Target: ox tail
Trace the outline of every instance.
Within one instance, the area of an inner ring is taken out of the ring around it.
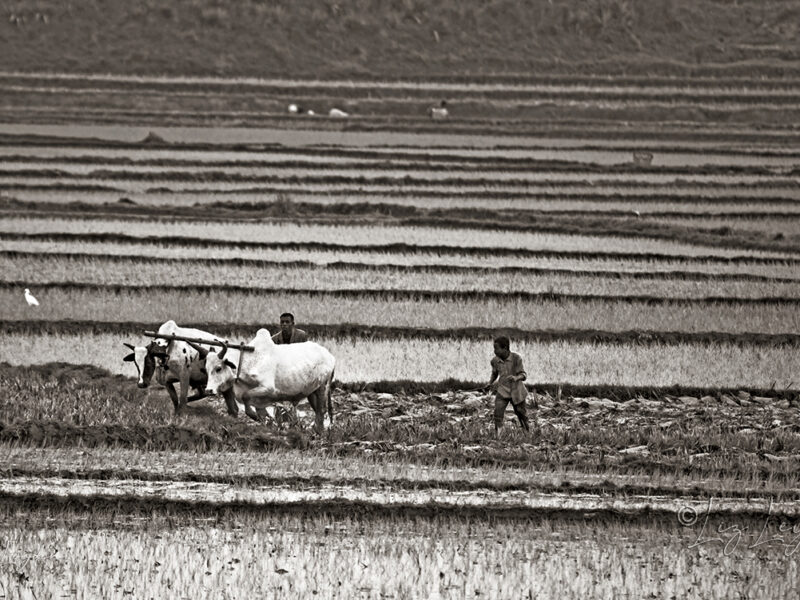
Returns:
[[[327,405],[330,423],[332,426],[333,422],[333,414],[332,395],[332,391],[334,374],[335,368],[331,373],[328,381],[327,390]]]

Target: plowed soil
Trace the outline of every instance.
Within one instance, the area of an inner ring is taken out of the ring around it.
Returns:
[[[377,392],[337,389],[333,397],[335,422],[321,439],[312,433],[313,412],[305,401],[298,406],[299,426],[289,427],[283,409],[271,408],[267,423],[255,423],[241,413],[235,419],[226,415],[223,402],[212,399],[191,403],[180,420],[156,416],[170,413],[168,395],[156,387],[144,398],[132,381],[94,368],[50,365],[34,368],[44,373],[42,386],[69,389],[91,384],[97,403],[119,402],[119,411],[92,417],[100,423],[75,424],[72,417],[59,421],[13,417],[8,403],[0,430],[0,442],[39,447],[96,447],[111,446],[149,450],[266,450],[284,448],[307,448],[339,456],[383,457],[424,464],[482,465],[491,464],[623,473],[628,472],[742,474],[790,478],[800,464],[797,412],[800,407],[796,393],[765,392],[765,396],[732,390],[704,396],[674,395],[664,390],[645,390],[619,397],[577,396],[571,388],[529,395],[528,409],[533,425],[530,435],[520,430],[510,406],[506,409],[507,423],[499,439],[493,439],[492,396],[479,391],[419,392]],[[12,375],[5,383],[19,402],[27,393]],[[142,402],[154,408],[152,423],[137,412]],[[5,366],[6,374],[18,373],[22,369]]]

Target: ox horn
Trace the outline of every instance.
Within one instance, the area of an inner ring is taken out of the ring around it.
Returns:
[[[219,354],[219,358],[220,360],[224,359],[226,353],[228,349],[228,346],[224,344],[223,343],[223,348],[221,352]]]
[[[129,343],[123,342],[123,345],[127,347],[132,350],[135,350],[135,346]]]
[[[187,342],[190,346],[198,352],[202,360],[205,360],[209,352],[208,350],[192,342]]]

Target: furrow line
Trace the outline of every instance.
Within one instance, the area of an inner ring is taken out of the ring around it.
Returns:
[[[303,323],[303,329],[313,337],[346,338],[365,338],[370,340],[425,339],[433,340],[490,339],[498,335],[506,335],[515,341],[544,342],[563,340],[575,342],[614,344],[668,345],[689,344],[713,345],[723,343],[745,346],[800,347],[800,333],[766,334],[762,333],[696,332],[668,331],[645,331],[555,330],[526,330],[510,327],[475,327],[444,329],[413,327],[372,326],[352,323],[332,324]],[[0,330],[4,335],[21,334],[36,336],[43,335],[108,334],[121,336],[140,335],[145,331],[156,329],[158,324],[150,322],[111,321],[47,320],[0,320]],[[198,328],[206,331],[235,332],[237,338],[249,338],[265,325],[256,323],[210,323],[182,323],[183,326]]]
[[[313,268],[333,270],[343,270],[374,271],[380,273],[467,273],[471,274],[494,273],[519,273],[533,276],[544,275],[560,275],[591,278],[608,277],[623,280],[630,279],[678,280],[691,281],[739,281],[785,283],[800,283],[800,274],[797,278],[785,277],[774,277],[745,273],[710,273],[680,270],[648,272],[636,271],[592,270],[505,266],[491,267],[485,266],[431,265],[410,265],[387,263],[377,264],[341,261],[319,262],[300,260],[277,261],[262,259],[234,258],[208,258],[196,257],[188,258],[97,254],[76,252],[0,250],[0,258],[17,259],[31,259],[80,260],[107,264],[146,265],[167,265],[238,266],[259,268],[282,267],[287,269],[300,268]]]
[[[369,148],[347,145],[332,147],[301,146],[278,143],[241,143],[219,142],[215,143],[151,141],[147,142],[132,142],[122,140],[26,134],[0,133],[0,146],[24,146],[34,148],[48,147],[82,149],[106,149],[179,152],[200,151],[250,154],[254,152],[275,153],[287,153],[318,157],[341,156],[368,159],[415,159],[424,160],[441,157],[445,160],[456,160],[464,158],[464,154],[439,154],[445,151],[456,152],[551,151],[595,151],[632,152],[644,149],[656,149],[663,152],[687,154],[695,154],[701,157],[711,153],[715,154],[781,158],[800,158],[800,152],[790,146],[783,148],[755,147],[724,147],[713,148],[674,144],[669,147],[661,147],[656,140],[647,144],[622,145],[618,143],[607,145],[592,143],[579,136],[574,140],[542,140],[523,145],[506,143],[492,146],[431,144],[425,147],[405,147],[402,153],[396,149],[404,144],[394,144],[390,146],[369,144]],[[493,155],[496,160],[514,160],[497,157]]]
[[[479,291],[436,291],[376,288],[372,289],[290,289],[260,286],[214,285],[149,285],[141,286],[90,284],[62,281],[38,282],[38,290],[100,291],[116,294],[175,293],[185,292],[201,294],[216,292],[231,294],[262,294],[305,295],[316,296],[321,300],[325,298],[346,298],[350,299],[379,298],[384,300],[437,302],[442,301],[497,300],[510,301],[599,302],[633,303],[655,306],[711,306],[716,305],[739,306],[800,306],[800,298],[784,297],[760,297],[748,298],[710,297],[682,299],[643,295],[614,295],[511,292]],[[0,290],[22,290],[31,284],[25,281],[1,281]]]
[[[718,264],[747,264],[760,265],[781,264],[791,266],[800,266],[800,258],[790,256],[762,257],[741,255],[728,257],[712,255],[686,255],[657,253],[629,252],[550,250],[536,250],[520,248],[430,245],[398,243],[388,244],[341,244],[322,242],[253,242],[179,236],[164,237],[160,236],[136,236],[113,233],[32,233],[0,232],[0,240],[70,242],[85,242],[89,243],[108,242],[123,245],[136,245],[141,244],[193,248],[273,249],[288,250],[389,253],[396,254],[436,254],[454,256],[498,256],[526,258],[617,259],[640,261],[681,261],[689,263],[704,262]]]

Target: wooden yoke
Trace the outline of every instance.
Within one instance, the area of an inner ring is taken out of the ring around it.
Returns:
[[[216,340],[212,340],[167,334],[158,334],[157,332],[149,331],[145,331],[144,335],[148,337],[189,342],[223,347],[225,346],[243,351],[255,351],[254,347],[243,343],[239,344],[232,344],[224,341]]]
[[[145,331],[144,335],[148,337],[182,341],[189,343],[212,345],[228,348],[228,347],[240,350],[239,359],[236,372],[236,381],[239,382],[239,374],[241,367],[244,354],[245,351],[255,351],[255,347],[247,345],[243,342],[239,344],[232,344],[218,340],[211,340],[182,336],[178,336],[170,334],[162,334],[152,331]]]

